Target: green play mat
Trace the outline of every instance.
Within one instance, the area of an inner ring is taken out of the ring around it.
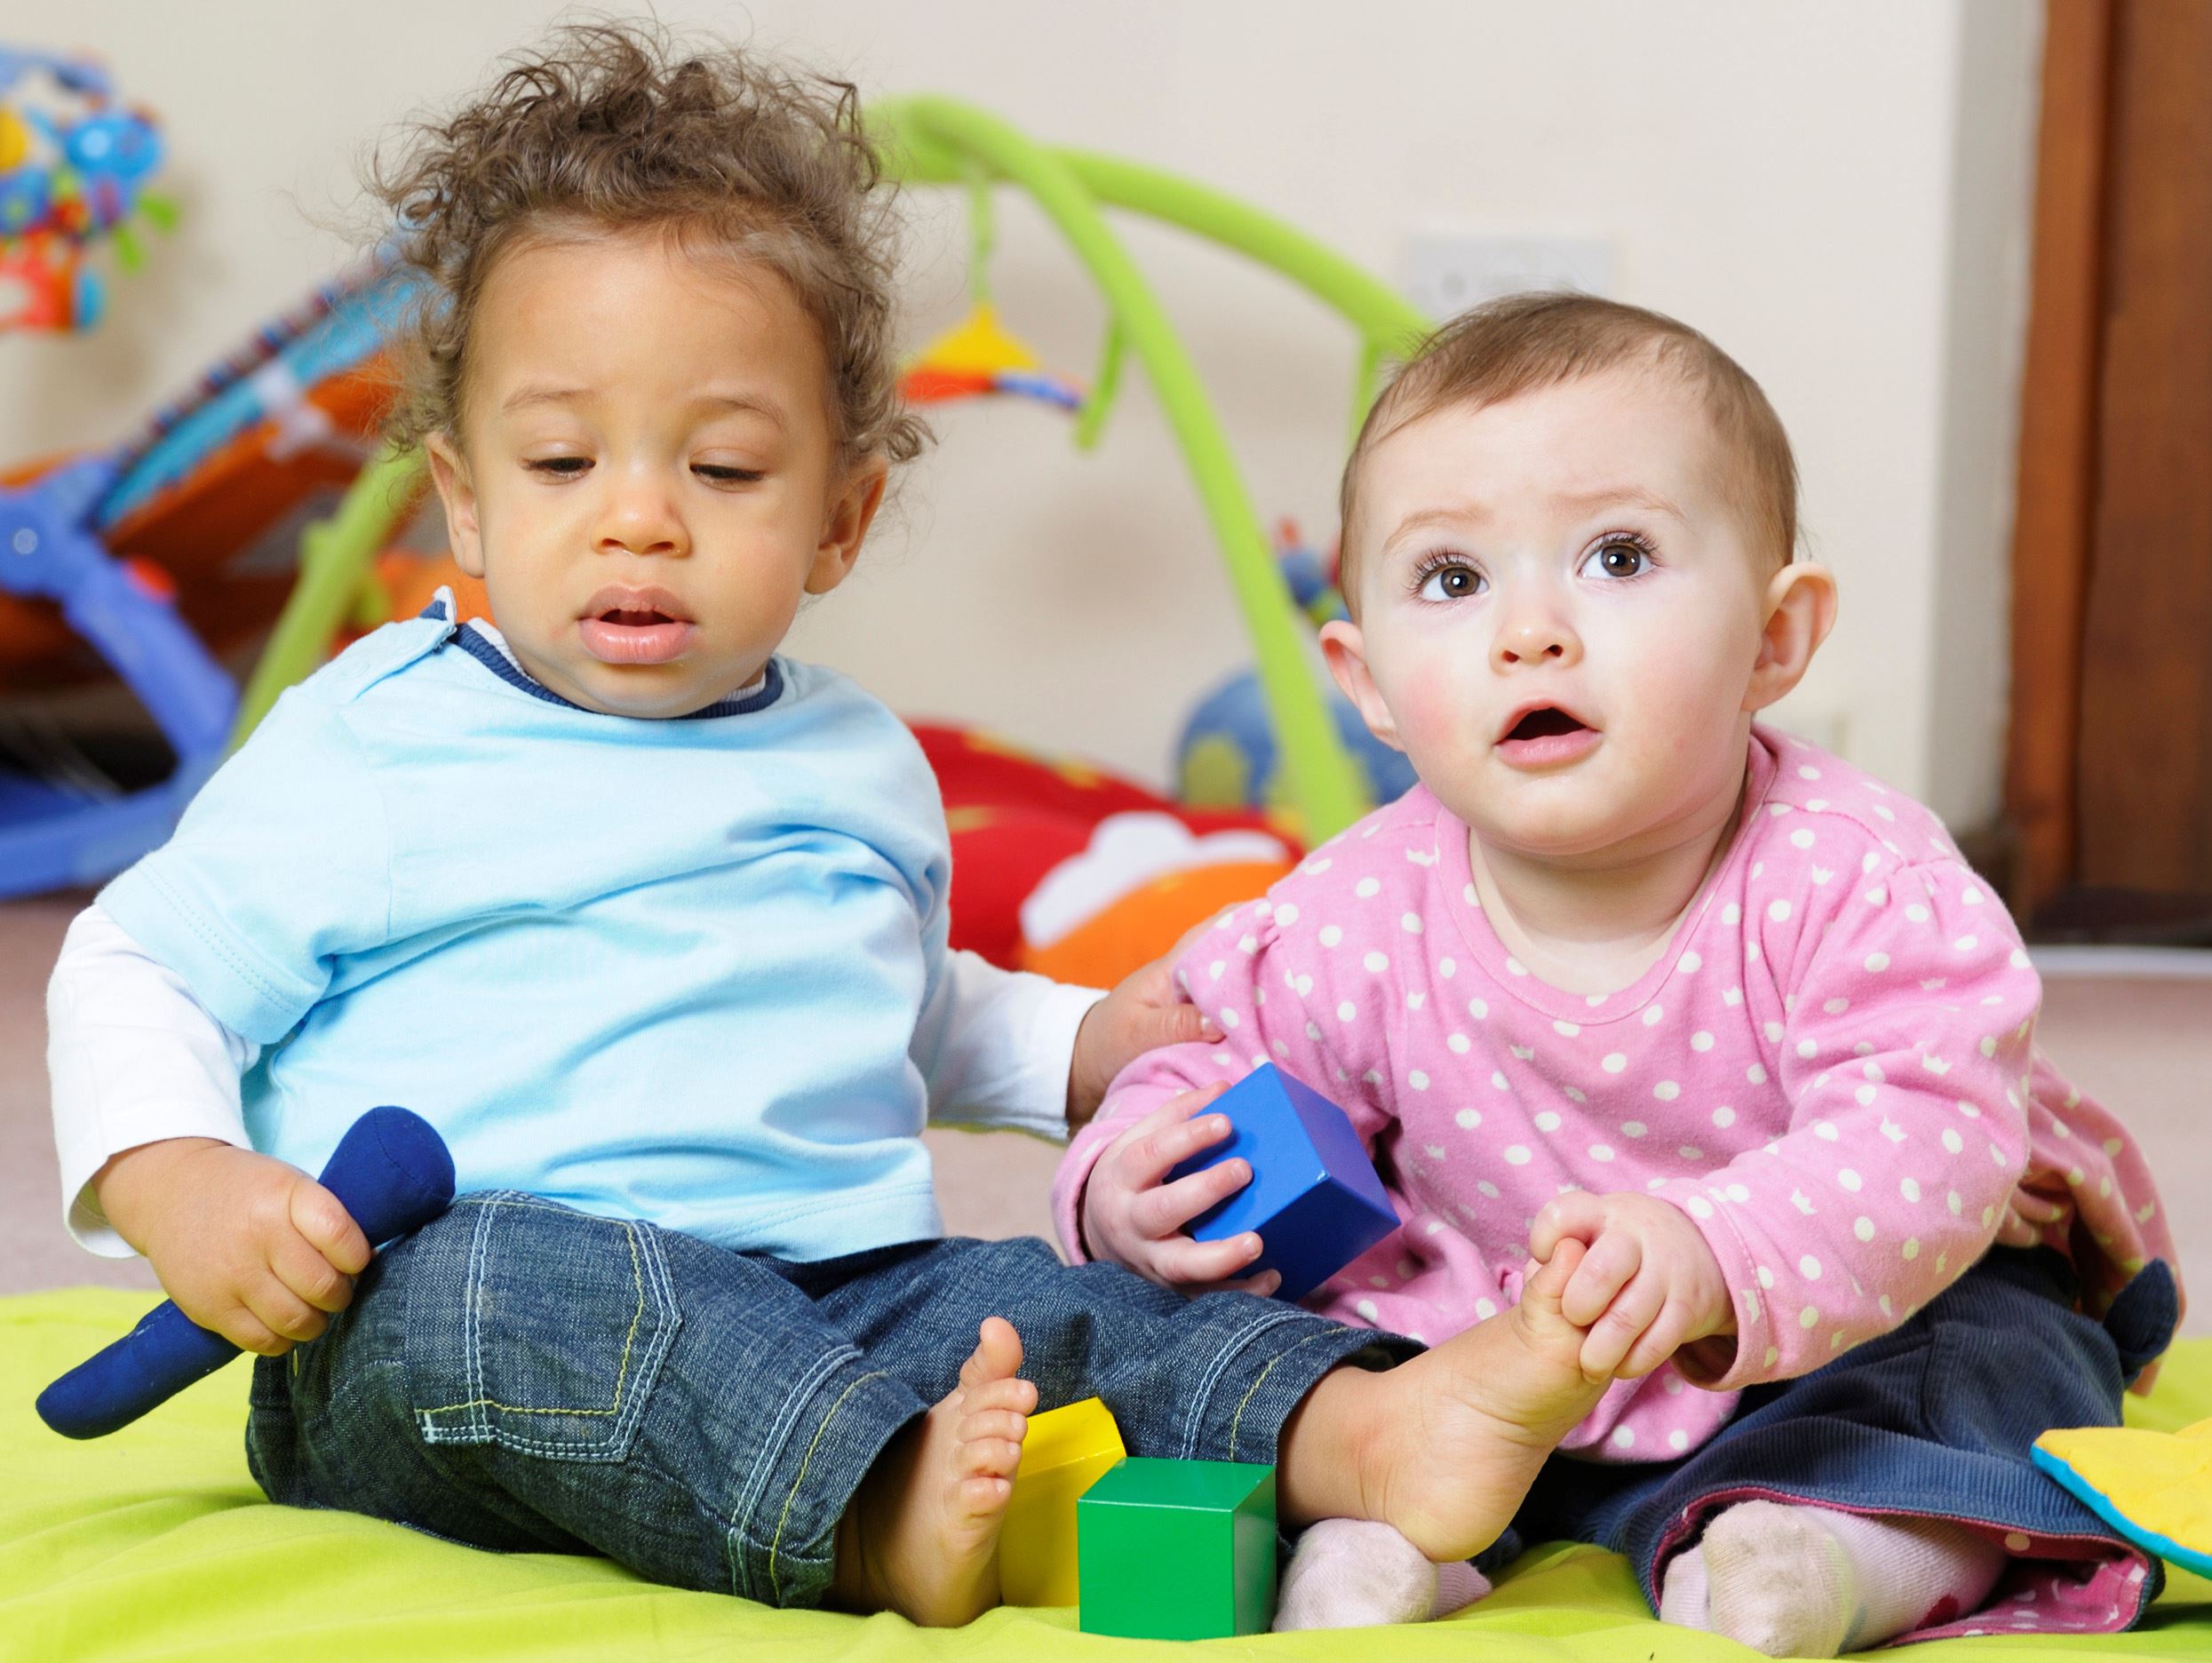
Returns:
[[[276,1508],[261,1500],[243,1460],[246,1366],[225,1368],[142,1421],[104,1441],[75,1444],[47,1431],[31,1410],[36,1393],[54,1376],[126,1330],[150,1303],[144,1293],[78,1290],[0,1299],[0,1659],[288,1658],[318,1663],[344,1659],[743,1658],[769,1663],[781,1659],[1014,1659],[1188,1656],[1190,1646],[1083,1636],[1070,1611],[996,1611],[963,1631],[919,1631],[900,1619],[777,1611],[730,1597],[658,1588],[603,1561],[555,1555],[488,1555],[354,1516]],[[1524,1556],[1489,1599],[1453,1619],[1424,1627],[1205,1642],[1207,1653],[1305,1658],[1628,1663],[1754,1656],[1728,1642],[1658,1624],[1646,1615],[1624,1560],[1594,1548],[1549,1546]],[[1930,1663],[1983,1651],[2046,1659],[2149,1657],[2212,1659],[2212,1585],[2178,1573],[2143,1629],[2097,1640],[2014,1635],[1937,1643],[1915,1655]],[[2131,1421],[2173,1430],[2212,1415],[2212,1340],[2177,1347],[2153,1399],[2129,1406]]]

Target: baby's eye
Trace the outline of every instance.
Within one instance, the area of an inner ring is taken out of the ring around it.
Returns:
[[[757,482],[764,477],[762,470],[704,463],[694,465],[692,471],[702,479],[717,485],[748,484]]]
[[[1423,601],[1440,601],[1470,597],[1478,593],[1484,585],[1483,576],[1473,568],[1456,562],[1446,562],[1432,568],[1422,575],[1416,594]]]
[[[1642,575],[1649,568],[1651,556],[1638,542],[1624,537],[1608,537],[1594,548],[1584,561],[1582,569],[1585,574],[1611,578],[1632,578]]]
[[[529,460],[524,465],[529,471],[546,477],[564,479],[579,477],[593,466],[591,458],[582,456],[568,455]]]

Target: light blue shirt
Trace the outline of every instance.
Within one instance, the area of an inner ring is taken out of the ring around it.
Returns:
[[[450,1142],[462,1190],[517,1188],[596,1213],[645,1219],[730,1246],[808,1261],[941,1234],[926,1146],[927,1077],[945,1037],[949,844],[937,785],[913,737],[884,706],[835,672],[778,658],[759,690],[684,720],[636,720],[581,710],[530,681],[481,636],[431,616],[380,628],[289,694],[194,802],[172,840],[110,884],[99,903],[222,1023],[265,1049],[243,1081],[245,1124],[255,1147],[314,1172],[361,1111],[389,1102],[423,1113]]]

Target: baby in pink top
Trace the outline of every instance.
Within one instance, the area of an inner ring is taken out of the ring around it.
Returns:
[[[1408,753],[1423,784],[1321,847],[1261,900],[1230,911],[1181,953],[1178,981],[1227,1039],[1157,1051],[1127,1070],[1063,1163],[1054,1196],[1065,1245],[1195,1291],[1249,1266],[1258,1237],[1198,1245],[1181,1228],[1249,1175],[1237,1161],[1163,1186],[1172,1166],[1226,1134],[1211,1097],[1269,1061],[1340,1102],[1369,1146],[1403,1225],[1308,1301],[1337,1318],[1437,1342],[1515,1304],[1527,1272],[1571,1239],[1587,1249],[1564,1296],[1588,1378],[1615,1381],[1540,1481],[1526,1521],[1628,1551],[1660,1613],[1779,1655],[1814,1655],[1977,1627],[2125,1627],[2156,1590],[2158,1571],[2031,1468],[2016,1428],[2117,1420],[2119,1384],[2161,1349],[2177,1309],[2164,1266],[2120,1297],[2138,1271],[2174,1252],[2144,1157],[2109,1113],[2067,1086],[2034,1046],[2041,987],[2012,921],[1928,809],[1754,718],[1796,686],[1836,616],[1832,575],[1794,560],[1795,475],[1786,437],[1756,384],[1702,337],[1657,315],[1580,297],[1543,296],[1486,306],[1441,330],[1376,404],[1345,474],[1343,586],[1355,618],[1323,632],[1330,669],[1378,736]],[[1382,1576],[1388,1527],[1349,1524],[1309,1534],[1285,1595]],[[1878,1375],[1917,1368],[1905,1409]],[[2001,1350],[2049,1387],[2039,1402]]]

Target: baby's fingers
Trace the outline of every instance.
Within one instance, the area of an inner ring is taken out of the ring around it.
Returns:
[[[1581,1352],[1581,1366],[1586,1378],[1594,1380],[1616,1377],[1628,1354],[1659,1317],[1666,1303],[1666,1286],[1658,1276],[1648,1274],[1636,1277],[1590,1325]]]
[[[1120,1178],[1133,1190],[1145,1190],[1158,1183],[1175,1165],[1226,1137],[1230,1130],[1227,1117],[1201,1112],[1227,1089],[1227,1081],[1176,1095],[1123,1133],[1108,1153]]]
[[[296,1232],[276,1242],[270,1250],[269,1269],[281,1286],[306,1306],[322,1312],[336,1312],[349,1305],[354,1289],[352,1277],[338,1269],[313,1244]]]
[[[347,1276],[359,1275],[372,1257],[370,1244],[338,1198],[320,1183],[304,1178],[292,1188],[289,1198],[289,1218],[293,1228],[338,1271]]]
[[[1666,1364],[1686,1341],[1692,1320],[1692,1312],[1685,1302],[1670,1300],[1630,1349],[1617,1373],[1621,1378],[1641,1378]]]
[[[329,1318],[323,1312],[308,1305],[271,1273],[241,1292],[246,1311],[266,1329],[275,1343],[248,1347],[262,1355],[279,1355],[293,1344],[314,1340],[324,1333]]]
[[[196,1324],[217,1333],[241,1350],[260,1356],[279,1356],[290,1349],[293,1341],[277,1335],[243,1299],[227,1304],[219,1310],[187,1311]]]
[[[1245,1269],[1261,1253],[1261,1237],[1249,1230],[1219,1241],[1201,1242],[1178,1236],[1157,1244],[1150,1256],[1157,1280],[1188,1290],[1220,1284]]]
[[[1617,1229],[1602,1232],[1589,1248],[1568,1285],[1562,1300],[1563,1313],[1571,1324],[1588,1328],[1612,1307],[1620,1293],[1635,1278],[1643,1263],[1643,1246],[1636,1236]]]
[[[1588,1245],[1603,1232],[1607,1219],[1601,1201],[1587,1191],[1575,1190],[1556,1198],[1541,1208],[1529,1238],[1530,1255],[1539,1262],[1549,1262],[1559,1242],[1571,1237]]]
[[[1158,1238],[1174,1234],[1221,1200],[1245,1188],[1253,1175],[1248,1162],[1236,1158],[1224,1160],[1174,1182],[1142,1191],[1132,1205],[1132,1221],[1146,1237]]]

